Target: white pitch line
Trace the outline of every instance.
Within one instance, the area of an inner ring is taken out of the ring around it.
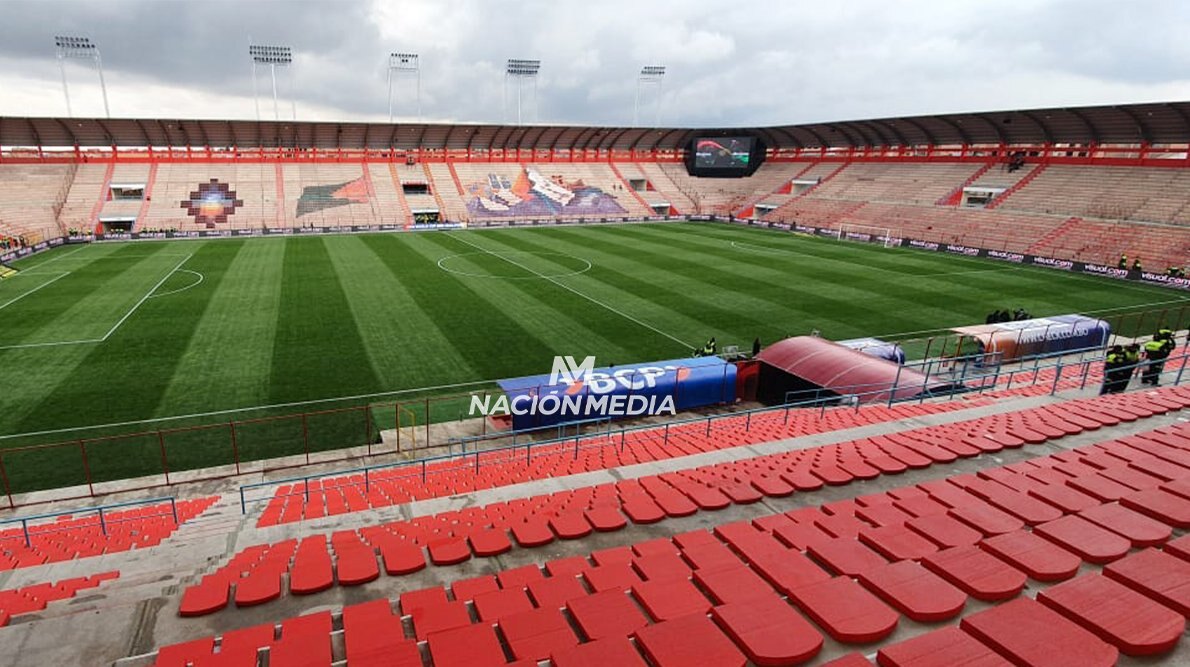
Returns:
[[[169,272],[132,307],[100,340],[105,341],[146,301],[150,298],[157,289],[186,263],[194,254],[188,255]]]
[[[467,240],[456,234],[448,234],[453,237],[479,250],[497,257],[522,269],[538,276],[618,315],[667,338],[687,348],[693,347],[689,344],[655,327],[575,289],[547,275],[534,270],[514,260]]]
[[[177,270],[178,273],[188,273],[199,278],[198,280],[183,287],[159,294],[154,294],[149,298],[157,298],[176,294],[192,288],[202,283],[205,279],[205,275],[199,272],[185,269]]]
[[[53,257],[43,262],[40,262],[31,267],[30,270],[36,269],[50,263],[64,258],[86,249],[89,245],[83,245],[76,249]]]
[[[0,441],[8,439],[65,433],[85,430],[115,428],[120,427],[228,415],[256,411],[298,407],[345,401],[354,401],[397,396],[413,393],[438,391],[448,389],[456,389],[486,384],[494,384],[499,380],[491,379],[421,387],[382,392],[264,405],[188,414],[83,426],[6,435],[0,436]],[[99,342],[99,340],[70,342],[64,344],[74,344],[78,342]],[[64,343],[48,343],[36,345],[59,345]]]
[[[31,343],[0,346],[0,351],[15,349],[26,349],[100,343],[105,342],[141,305],[150,298],[157,289],[171,276],[180,269],[182,265],[192,257],[193,253],[187,256],[168,273],[153,287],[101,338],[37,343]]]
[[[69,271],[58,275],[52,279],[33,289],[0,305],[0,310],[1,310],[48,286],[60,279],[70,274]]]

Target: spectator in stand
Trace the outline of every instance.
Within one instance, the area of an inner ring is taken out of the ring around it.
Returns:
[[[1152,340],[1146,343],[1144,347],[1144,355],[1148,363],[1142,370],[1142,384],[1159,385],[1159,379],[1166,360],[1176,347],[1173,331],[1169,329],[1163,328],[1155,333]]]

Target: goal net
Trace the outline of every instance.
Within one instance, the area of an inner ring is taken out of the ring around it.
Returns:
[[[837,231],[836,238],[841,241],[847,241],[869,243],[878,243],[886,247],[899,247],[902,242],[902,237],[899,229],[877,226],[846,223],[841,223]]]

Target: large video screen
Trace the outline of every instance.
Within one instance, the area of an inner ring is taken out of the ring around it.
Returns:
[[[751,137],[703,137],[695,140],[695,156],[694,165],[696,169],[711,169],[744,170],[748,169],[754,146],[755,139]]]

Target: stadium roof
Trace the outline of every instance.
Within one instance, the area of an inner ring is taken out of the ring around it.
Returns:
[[[1120,105],[985,112],[813,123],[767,127],[707,128],[662,128],[531,125],[526,126],[422,123],[310,122],[281,121],[19,117],[0,117],[0,145],[54,147],[87,146],[149,146],[276,147],[364,149],[568,149],[663,150],[680,148],[698,134],[756,134],[772,148],[835,148],[922,145],[995,144],[1033,145],[1046,143],[1153,144],[1190,144],[1190,101]]]

